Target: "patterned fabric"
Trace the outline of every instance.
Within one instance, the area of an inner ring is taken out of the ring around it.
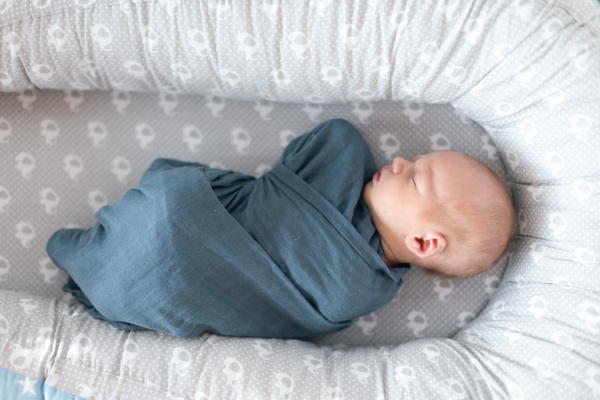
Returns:
[[[431,0],[369,1],[287,2],[271,4],[161,1],[3,1],[0,6],[0,88],[19,93],[0,95],[0,289],[27,291],[28,295],[3,290],[0,305],[0,367],[84,398],[126,398],[144,390],[145,398],[378,398],[599,398],[600,383],[600,250],[598,198],[600,184],[600,26],[600,4],[595,0]],[[467,281],[433,279],[414,267],[405,275],[401,291],[386,307],[356,321],[351,328],[308,342],[227,338],[209,335],[187,341],[167,336],[144,336],[147,332],[122,333],[84,314],[82,306],[34,296],[58,296],[66,278],[47,260],[42,246],[53,231],[66,225],[91,226],[96,207],[113,202],[138,180],[145,167],[157,156],[202,162],[257,176],[273,166],[286,142],[329,118],[344,118],[355,124],[371,148],[380,167],[399,155],[406,157],[446,148],[470,153],[501,173],[512,193],[520,224],[509,254],[490,271]],[[64,93],[27,88],[32,83],[41,88],[67,89]],[[73,90],[90,88],[114,91],[90,93]],[[133,91],[158,91],[144,96]]]

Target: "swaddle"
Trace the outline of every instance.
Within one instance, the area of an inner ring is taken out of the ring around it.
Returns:
[[[341,119],[327,121],[289,143],[272,170],[259,178],[214,168],[202,164],[157,158],[142,176],[139,186],[129,190],[111,206],[103,206],[95,214],[98,223],[90,229],[62,229],[53,234],[47,244],[48,255],[57,266],[69,273],[70,279],[63,289],[83,303],[90,314],[122,329],[153,329],[184,338],[197,336],[207,331],[225,335],[280,338],[295,338],[325,334],[348,327],[352,319],[372,312],[390,301],[397,292],[410,265],[405,263],[389,270],[383,261],[381,241],[361,195],[363,187],[377,170],[373,157],[364,139],[352,124]]]

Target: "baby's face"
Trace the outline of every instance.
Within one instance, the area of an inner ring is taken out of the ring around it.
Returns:
[[[398,240],[403,241],[407,234],[416,230],[436,229],[436,212],[446,201],[468,201],[474,204],[486,201],[486,192],[492,183],[482,179],[475,166],[464,154],[452,151],[438,151],[429,154],[416,156],[410,161],[400,157],[394,158],[393,163],[382,168],[364,188],[363,197],[369,209],[376,227],[390,247],[398,244]]]

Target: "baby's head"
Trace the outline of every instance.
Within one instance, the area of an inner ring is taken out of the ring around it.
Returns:
[[[404,261],[423,267],[427,272],[446,277],[465,278],[474,276],[490,268],[505,252],[516,231],[516,214],[509,194],[499,176],[480,161],[466,154],[453,151],[439,151],[417,156],[410,161],[400,157],[395,158],[392,164],[382,168],[364,188],[363,195],[375,225],[381,236],[385,260],[389,267]]]

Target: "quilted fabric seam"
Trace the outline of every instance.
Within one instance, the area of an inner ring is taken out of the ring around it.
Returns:
[[[582,25],[584,27],[585,27],[593,34],[597,37],[600,38],[600,32],[596,32],[589,24],[591,22],[600,17],[596,16],[592,16],[591,18],[586,21],[582,21],[575,16],[574,14],[564,7],[560,5],[551,3],[554,0],[541,0],[543,1],[547,4],[552,7],[558,8],[564,11],[568,14],[576,21]]]

